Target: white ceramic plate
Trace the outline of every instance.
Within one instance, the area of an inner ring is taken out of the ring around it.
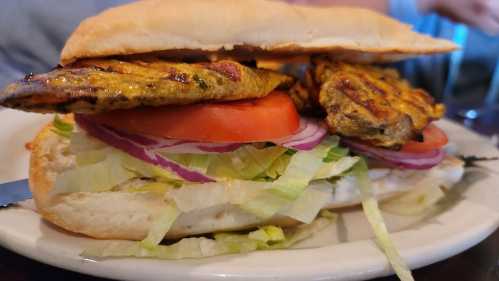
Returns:
[[[0,244],[18,253],[51,265],[96,276],[128,280],[220,280],[228,278],[232,280],[356,280],[384,276],[392,273],[384,256],[369,237],[373,237],[360,209],[345,210],[341,214],[338,223],[299,245],[300,249],[260,252],[195,260],[167,261],[141,259],[117,259],[94,261],[81,258],[79,254],[84,247],[98,241],[70,234],[47,224],[33,211],[19,207],[0,210]],[[499,224],[499,162],[486,163],[487,168],[467,175],[465,179],[455,190],[444,211],[425,217],[401,217],[385,214],[386,219],[396,245],[411,268],[418,268],[439,261],[463,251],[478,243],[494,231]],[[28,155],[23,146],[34,136],[37,129],[52,117],[6,110],[0,112],[0,182],[27,177]],[[464,154],[495,156],[499,153],[487,140],[448,121],[441,121],[440,125]]]

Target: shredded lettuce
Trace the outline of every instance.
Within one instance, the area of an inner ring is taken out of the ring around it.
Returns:
[[[121,157],[117,154],[110,153],[104,160],[96,163],[82,166],[67,170],[57,175],[55,182],[54,188],[51,192],[54,194],[80,192],[98,192],[109,191],[114,187],[131,179],[137,176],[136,174],[124,168],[122,165]]]
[[[57,115],[55,115],[55,116],[52,123],[54,128],[51,130],[55,133],[61,136],[69,139],[74,128],[73,124],[66,122],[63,120]]]
[[[332,185],[326,181],[317,181],[310,184],[308,188],[292,203],[285,209],[278,212],[281,215],[287,216],[294,219],[304,223],[310,223],[317,215],[320,211],[327,203],[330,199],[332,195],[331,190]]]
[[[183,185],[182,188],[177,189],[173,189],[168,192],[169,197],[173,199],[180,210],[184,212],[187,212],[198,209],[202,209],[225,204],[241,204],[254,198],[255,198],[259,191],[263,189],[268,188],[271,184],[264,182],[247,181],[237,180],[232,180],[223,182],[196,184],[192,183]]]
[[[259,227],[259,229],[246,234],[222,233],[216,233],[214,236],[215,241],[219,243],[228,250],[228,253],[244,253],[253,251],[258,250],[263,250],[270,249],[272,245],[278,242],[282,242],[286,240],[285,234],[282,228],[275,226],[270,225],[268,226]]]
[[[138,174],[142,177],[153,178],[159,181],[166,182],[170,183],[176,186],[181,184],[182,180],[179,176],[169,170],[163,168],[143,161],[118,150],[113,149],[113,153],[119,154],[121,158],[121,163],[123,167]]]
[[[245,145],[232,152],[214,155],[208,169],[207,174],[218,178],[233,179],[242,179],[249,180],[258,176],[267,170],[273,163],[277,159],[287,151],[287,148],[276,146],[258,148],[251,145]]]
[[[288,238],[285,240],[272,246],[272,249],[283,249],[288,248],[300,241],[302,241],[313,235],[314,233],[318,233],[332,223],[336,222],[337,218],[337,214],[334,213],[327,210],[320,211],[319,217],[315,219],[312,223],[308,224],[304,224],[291,229],[288,234]]]
[[[202,173],[206,174],[210,164],[213,159],[213,155],[207,154],[161,154],[171,160],[183,165],[184,166]]]
[[[126,257],[150,258],[174,260],[178,259],[193,258],[198,258],[221,255],[231,253],[224,247],[214,240],[203,237],[198,238],[185,238],[176,243],[167,246],[163,245],[159,245],[150,249],[143,247],[139,242],[125,241],[113,241],[107,242],[102,245],[90,247],[84,250],[80,255],[84,257],[95,258]]]
[[[383,211],[399,215],[410,216],[415,216],[424,214],[433,209],[438,201],[445,197],[445,194],[439,186],[428,183],[411,190],[399,196],[392,198],[381,203],[380,206]]]
[[[110,147],[96,139],[90,137],[83,132],[73,132],[71,136],[70,150],[76,155],[76,161],[77,167],[79,167],[91,164],[96,164],[103,161],[110,155],[120,160],[121,166],[126,169],[142,177],[153,178],[165,182],[170,182],[176,184],[182,180],[174,173],[161,167],[147,163],[115,148]],[[98,174],[94,176],[99,176]]]
[[[279,177],[283,174],[284,174],[285,170],[289,163],[292,155],[290,155],[287,153],[285,153],[275,160],[271,165],[263,174],[263,176],[268,178],[273,181]]]
[[[296,151],[275,145],[259,147],[252,145],[245,145],[230,153],[210,154],[162,154],[171,160],[190,168],[221,180],[247,180],[273,182],[285,181],[290,174],[296,175],[287,181],[296,181],[297,186],[302,186],[304,182],[311,181],[305,177],[301,177],[302,170],[320,163],[320,168],[313,179],[324,179],[337,176],[349,169],[359,158],[345,156],[349,150],[338,147],[338,136],[330,136],[312,151]],[[153,178],[159,181],[172,183],[177,186],[184,184],[183,180],[169,170],[150,164],[110,147],[95,139],[88,136],[81,131],[72,132],[70,148],[72,152],[76,154],[76,160],[78,167],[103,161],[108,153],[119,154],[122,160],[122,166],[142,177]],[[295,164],[298,161],[315,161],[314,165],[305,165],[293,169],[292,158]],[[276,192],[302,192],[300,187],[296,191],[292,188],[276,188]],[[319,147],[327,150],[321,159],[314,154]],[[279,180],[286,172],[288,175]],[[297,197],[292,194],[286,197]],[[301,173],[294,173],[297,169]]]
[[[95,164],[102,161],[105,161],[109,154],[113,152],[113,149],[109,147],[105,147],[105,148],[83,151],[75,155],[76,163],[76,165],[80,167],[83,166],[88,165]]]
[[[153,189],[157,191],[164,189],[164,185],[160,187],[161,183],[167,183],[177,187],[180,181],[176,175],[169,171],[160,167],[142,161],[116,149],[109,147],[100,148],[91,150],[85,150],[80,148],[80,152],[76,154],[76,167],[63,172],[57,176],[55,183],[54,193],[89,192],[95,192],[110,191],[115,187],[133,178],[140,177],[153,178],[159,182]],[[95,145],[88,145],[87,148],[93,148]],[[135,190],[129,190],[132,192],[139,190]]]
[[[251,181],[231,180],[233,181],[199,184],[187,184],[177,189],[170,189],[168,192],[168,197],[173,199],[180,210],[186,212],[218,206],[226,204],[241,205],[252,201],[254,206],[260,204],[265,209],[267,205],[280,204],[280,201],[264,201],[267,200],[281,200],[279,196],[262,197],[261,192],[272,188],[272,183]],[[330,199],[332,195],[331,191],[332,185],[326,181],[322,180],[312,182],[309,186],[296,200],[290,201],[285,201],[286,205],[283,209],[278,211],[278,214],[284,215],[295,219],[305,223],[310,223],[317,215]]]
[[[327,179],[339,176],[351,169],[359,160],[361,158],[356,156],[353,157],[345,156],[336,160],[332,160],[327,162],[323,164],[314,177],[314,179]],[[332,150],[336,148],[330,149]]]
[[[270,242],[278,242],[283,241],[286,239],[283,231],[282,228],[271,225],[267,226],[261,227],[258,230],[251,232],[248,234],[248,238],[253,240],[260,241],[265,243]]]
[[[164,194],[169,190],[171,189],[171,185],[161,182],[150,182],[140,185],[136,185],[125,188],[123,191],[130,192],[154,192],[160,194]]]
[[[340,160],[342,158],[348,155],[349,151],[349,149],[348,148],[344,148],[339,146],[336,146],[331,148],[326,156],[323,160],[323,162],[327,163]]]
[[[163,239],[179,215],[180,213],[176,207],[172,204],[166,204],[160,213],[158,217],[154,219],[151,227],[146,238],[140,242],[142,247],[149,249],[154,249]]]
[[[99,140],[95,138],[89,137],[85,132],[81,131],[75,131],[71,134],[70,143],[70,151],[75,154],[78,154],[84,152],[93,150],[97,150],[109,147],[109,146]]]
[[[334,136],[326,138],[323,142],[310,151],[291,151],[284,147],[270,146],[259,148],[252,145],[245,145],[233,152],[211,155],[177,154],[166,156],[172,160],[226,181],[203,184],[186,184],[178,189],[171,189],[169,183],[182,184],[182,180],[169,171],[144,162],[118,150],[106,146],[73,129],[56,116],[54,127],[66,137],[71,137],[71,149],[76,155],[76,167],[57,176],[53,193],[63,193],[84,191],[97,192],[110,190],[114,187],[137,177],[153,178],[157,181],[128,189],[129,193],[143,191],[165,193],[172,198],[154,220],[146,238],[140,242],[122,241],[110,242],[101,247],[86,249],[81,255],[89,257],[142,257],[166,259],[199,258],[226,254],[287,248],[323,229],[337,218],[334,214],[320,210],[326,203],[331,195],[331,185],[327,180],[341,175],[350,170],[356,178],[362,198],[362,205],[366,216],[372,227],[379,245],[401,281],[413,280],[410,270],[400,256],[391,239],[376,201],[373,195],[368,176],[367,164],[363,158],[347,156],[349,150],[338,146],[339,138]],[[226,203],[238,205],[244,210],[262,218],[268,218],[278,213],[309,224],[285,230],[275,226],[265,226],[246,234],[234,233],[216,233],[212,238],[185,238],[171,245],[159,245],[163,238],[181,213]],[[432,193],[431,201],[425,197],[432,189],[400,197],[386,206],[390,207],[416,201],[431,204],[438,196]],[[271,180],[272,182],[257,182],[258,179]]]
[[[161,182],[176,183],[182,181],[177,175],[170,171],[161,167],[154,165],[148,163],[127,154],[111,147],[107,147],[100,149],[84,151],[76,154],[76,159],[77,167],[100,163],[104,166],[111,163],[104,161],[109,157],[114,157],[120,163],[112,163],[115,164],[120,164],[124,169],[128,170],[141,177],[153,178]],[[99,176],[98,174],[93,176]]]
[[[298,151],[292,156],[288,165],[283,175],[273,182],[271,188],[261,191],[257,197],[240,205],[241,208],[262,218],[269,218],[290,204],[295,200],[303,193],[322,165],[322,160],[327,154],[330,148],[338,143],[337,138],[329,137],[311,151]]]
[[[81,255],[85,257],[95,258],[118,257],[131,257],[167,259],[202,258],[220,255],[238,253],[245,253],[260,250],[266,250],[283,249],[288,248],[303,240],[308,238],[319,232],[329,225],[334,222],[336,217],[330,213],[324,213],[324,215],[315,219],[312,223],[292,228],[285,229],[275,226],[265,226],[247,234],[223,233],[215,234],[213,239],[203,237],[195,238],[185,238],[171,245],[159,245],[148,248],[142,246],[142,243],[129,241],[113,241],[93,246],[85,250]]]
[[[362,205],[364,213],[374,232],[379,246],[385,254],[394,271],[400,279],[402,281],[413,281],[414,279],[409,268],[398,252],[392,240],[385,224],[380,210],[378,206],[378,203],[373,195],[368,175],[368,168],[365,159],[360,159],[352,170],[353,175],[356,177],[358,185],[362,198]]]

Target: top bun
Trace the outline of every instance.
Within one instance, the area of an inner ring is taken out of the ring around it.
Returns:
[[[106,10],[98,15],[84,20],[70,37],[61,53],[61,64],[66,65],[80,59],[106,56],[156,53],[176,56],[190,54],[196,55],[237,56],[243,54],[247,57],[325,53],[338,58],[355,62],[373,62],[394,61],[417,55],[447,52],[456,49],[456,45],[448,41],[429,37],[412,31],[411,27],[388,17],[366,9],[346,7],[316,7],[293,5],[282,2],[262,0],[150,0],[136,2]]]

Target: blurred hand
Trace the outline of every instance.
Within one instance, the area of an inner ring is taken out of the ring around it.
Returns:
[[[299,4],[318,5],[333,5],[350,6],[354,6],[361,7],[374,10],[383,13],[388,13],[388,0],[282,0],[289,3]]]
[[[499,0],[418,0],[419,8],[424,12],[434,11],[453,20],[474,26],[490,34],[495,35],[499,34]]]
[[[499,34],[499,0],[418,0],[418,7],[423,12],[430,12],[434,11],[455,21],[460,22],[474,26],[490,34],[495,35]],[[359,6],[375,10],[384,13],[388,13],[388,0],[283,0],[290,3],[320,5],[344,5]],[[406,0],[397,0],[401,2]]]

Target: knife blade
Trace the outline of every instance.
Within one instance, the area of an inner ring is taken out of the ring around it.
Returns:
[[[29,188],[28,180],[25,179],[15,181],[2,183],[0,185],[0,206],[3,206],[18,202],[32,198],[32,194]]]

